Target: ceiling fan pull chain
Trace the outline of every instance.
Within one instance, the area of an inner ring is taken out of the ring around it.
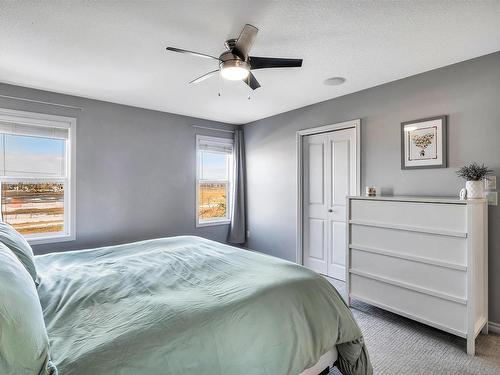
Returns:
[[[218,92],[218,97],[221,97],[221,92],[223,88],[222,83],[222,79],[220,74],[219,73],[217,80],[218,78],[218,87],[219,85]]]

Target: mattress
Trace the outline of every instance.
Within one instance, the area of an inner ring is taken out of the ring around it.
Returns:
[[[327,368],[331,368],[338,358],[338,354],[336,348],[334,348],[322,355],[316,364],[300,373],[300,375],[318,375]]]

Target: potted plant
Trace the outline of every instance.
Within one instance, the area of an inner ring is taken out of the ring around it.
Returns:
[[[466,190],[468,199],[475,199],[484,197],[484,178],[488,175],[490,175],[493,171],[489,169],[484,164],[480,165],[474,162],[468,165],[464,166],[457,171],[457,175],[465,179],[466,181]]]

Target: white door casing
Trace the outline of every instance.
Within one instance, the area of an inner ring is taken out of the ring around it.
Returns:
[[[302,219],[298,230],[302,230],[301,243],[303,264],[319,273],[345,281],[346,233],[346,196],[359,194],[359,154],[358,145],[359,127],[348,127],[316,134],[305,135],[301,136],[302,173],[298,174],[302,176],[302,193],[298,203],[302,205],[301,215]]]

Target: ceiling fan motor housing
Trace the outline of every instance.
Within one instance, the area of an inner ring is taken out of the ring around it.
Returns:
[[[219,58],[220,60],[220,69],[235,68],[241,68],[245,69],[249,71],[250,67],[249,63],[238,56],[234,54],[230,51],[225,51],[227,52],[222,53]]]

